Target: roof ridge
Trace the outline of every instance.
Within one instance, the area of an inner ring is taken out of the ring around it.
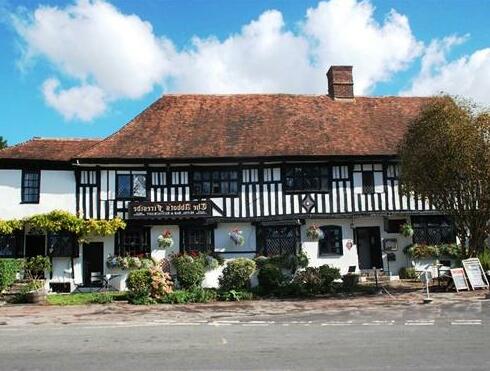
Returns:
[[[58,141],[99,141],[103,139],[102,137],[93,137],[89,138],[77,137],[40,137],[36,136],[30,139],[31,140],[42,141],[44,140],[49,141],[47,140]]]

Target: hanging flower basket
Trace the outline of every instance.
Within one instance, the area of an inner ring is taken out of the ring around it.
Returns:
[[[239,228],[236,228],[229,232],[229,236],[233,243],[238,246],[242,246],[245,242],[245,239],[242,232]]]
[[[311,240],[316,241],[320,240],[324,238],[324,234],[322,230],[320,229],[318,225],[311,225],[311,226],[307,228],[306,233],[307,238]]]
[[[159,248],[165,249],[168,248],[172,247],[174,242],[173,239],[171,232],[169,230],[165,230],[163,234],[159,235],[157,239]]]
[[[410,223],[406,223],[402,225],[400,230],[401,234],[405,237],[412,237],[414,233],[414,231],[412,226]]]

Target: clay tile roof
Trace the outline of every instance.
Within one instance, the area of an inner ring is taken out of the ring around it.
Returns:
[[[429,98],[406,97],[360,97],[347,101],[336,101],[327,96],[246,94],[248,95],[168,95],[158,100],[117,132],[76,157],[82,159],[184,159],[289,156],[395,155],[397,146],[405,132],[408,124],[420,111]]]
[[[19,144],[0,150],[0,160],[36,160],[62,162],[68,162],[78,154],[88,149],[101,140],[99,139],[58,138],[39,138],[35,137],[35,138]]]

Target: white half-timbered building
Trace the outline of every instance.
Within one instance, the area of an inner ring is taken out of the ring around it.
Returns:
[[[54,269],[51,282],[89,282],[91,272],[109,272],[104,263],[107,255],[148,254],[160,258],[179,251],[212,250],[220,253],[226,258],[271,255],[302,250],[309,256],[311,265],[331,264],[340,268],[343,274],[352,266],[357,271],[377,267],[398,274],[399,268],[411,264],[401,250],[412,242],[442,243],[455,241],[451,223],[438,213],[427,200],[402,195],[399,191],[399,173],[397,147],[412,119],[417,116],[429,99],[414,97],[354,97],[353,91],[352,66],[332,66],[328,73],[328,95],[261,94],[225,95],[167,95],[159,99],[117,132],[104,139],[34,139],[0,151],[0,219],[18,218],[55,209],[63,209],[87,218],[110,219],[118,216],[127,221],[127,228],[114,237],[100,238],[74,249],[71,256],[53,256]],[[0,255],[5,256],[29,256],[49,253],[50,236],[27,230],[13,240],[11,235],[0,238]],[[165,230],[171,231],[175,245],[165,250],[158,248],[157,237]],[[306,236],[307,227],[318,224],[326,238],[312,242]],[[236,228],[242,231],[246,243],[238,247],[229,237],[229,232]],[[415,228],[413,240],[400,234],[400,226],[409,220]]]

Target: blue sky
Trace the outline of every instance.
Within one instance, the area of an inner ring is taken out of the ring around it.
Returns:
[[[314,1],[203,0],[117,1],[20,1],[0,0],[0,95],[0,134],[12,145],[34,136],[53,137],[104,137],[115,131],[161,95],[170,92],[213,93],[264,92],[310,93],[319,94],[326,92],[325,72],[330,64],[353,64],[356,94],[369,95],[429,95],[442,91],[470,97],[484,104],[490,104],[490,25],[490,1],[363,1],[348,0]]]

